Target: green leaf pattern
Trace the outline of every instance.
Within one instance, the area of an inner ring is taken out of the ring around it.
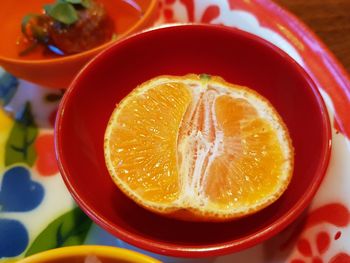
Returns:
[[[75,208],[59,217],[52,222],[39,234],[25,254],[27,256],[46,250],[66,246],[79,245],[84,243],[86,237],[89,230],[91,226],[92,222],[79,208]]]
[[[17,163],[25,163],[29,165],[29,166],[33,166],[36,159],[36,152],[34,146],[34,142],[38,134],[38,129],[35,123],[34,118],[31,111],[31,103],[27,102],[22,113],[18,117],[15,121],[14,125],[11,131],[5,147],[5,167]]]

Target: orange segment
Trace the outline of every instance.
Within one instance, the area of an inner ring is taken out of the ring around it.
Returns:
[[[226,95],[222,95],[224,96],[219,96],[216,100],[215,110],[219,127],[222,129],[226,137],[237,135],[240,130],[240,124],[243,122],[248,121],[253,118],[256,117],[258,113],[254,107],[247,102],[249,101],[239,98],[235,99]]]
[[[219,206],[235,208],[245,207],[256,202],[256,206],[264,202],[266,197],[273,195],[278,185],[279,176],[283,173],[281,163],[283,163],[283,151],[274,130],[268,122],[260,118],[256,110],[244,100],[240,99],[235,99],[229,96],[220,96],[216,102],[216,114],[219,127],[223,130],[224,135],[223,144],[224,152],[215,159],[210,168],[208,175],[206,194],[213,203]]]
[[[172,217],[188,220],[209,221],[221,221],[234,219],[256,212],[277,200],[286,189],[291,179],[293,168],[293,150],[288,132],[280,117],[267,100],[255,92],[247,88],[230,84],[218,77],[187,75],[182,77],[164,76],[153,79],[136,88],[119,104],[113,113],[105,133],[105,158],[108,169],[117,186],[127,195],[140,205],[154,212]]]
[[[121,102],[115,113],[114,118],[110,121],[114,128],[107,131],[108,142],[106,158],[111,162],[111,172],[120,182],[124,186],[135,193],[144,200],[160,203],[167,203],[176,200],[179,194],[179,177],[177,169],[176,156],[176,146],[178,130],[184,113],[191,99],[190,94],[186,87],[180,83],[172,83],[170,84],[160,84],[141,93],[138,90],[134,91],[134,96],[129,96]],[[169,105],[173,105],[170,110]]]

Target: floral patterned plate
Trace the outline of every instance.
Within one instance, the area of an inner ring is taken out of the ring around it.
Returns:
[[[305,68],[318,86],[327,105],[332,122],[333,140],[332,156],[326,176],[311,205],[298,220],[277,236],[257,246],[238,253],[214,258],[198,259],[182,259],[156,255],[136,248],[112,236],[93,223],[74,203],[59,174],[55,159],[53,140],[53,124],[57,107],[63,92],[41,87],[16,78],[0,69],[0,148],[0,262],[7,262],[45,250],[63,246],[85,244],[97,244],[117,246],[129,248],[149,254],[166,262],[288,262],[292,263],[323,262],[339,263],[350,262],[350,187],[350,115],[347,111],[350,107],[350,83],[347,74],[317,37],[294,17],[269,0],[161,0],[157,25],[176,22],[195,22],[220,24],[241,29],[259,36],[281,48]]]

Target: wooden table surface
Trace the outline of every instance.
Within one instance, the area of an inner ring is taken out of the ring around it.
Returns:
[[[293,13],[313,30],[329,48],[348,71],[350,74],[350,0],[274,0],[279,4]]]

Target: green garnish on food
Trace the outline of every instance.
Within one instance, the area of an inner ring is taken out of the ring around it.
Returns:
[[[70,25],[78,21],[78,17],[77,13],[74,8],[73,5],[65,2],[60,2],[49,8],[47,8],[47,14],[51,17],[60,22],[66,25]]]
[[[52,18],[64,24],[69,25],[70,25],[78,21],[78,15],[74,5],[77,5],[79,9],[79,7],[85,8],[89,8],[91,3],[90,4],[90,0],[58,0],[53,4],[49,4],[44,6],[45,13],[51,17]]]

